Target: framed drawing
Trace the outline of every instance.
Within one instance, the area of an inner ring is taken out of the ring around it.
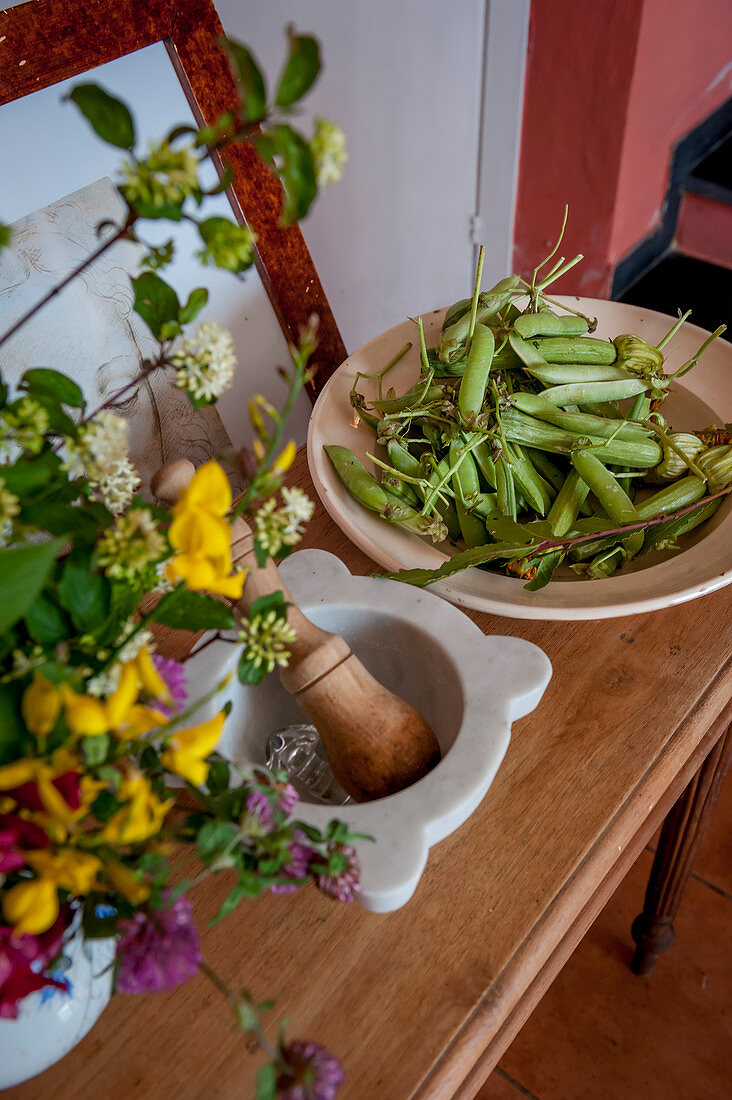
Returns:
[[[60,0],[34,0],[0,12],[0,105],[0,129],[6,149],[22,145],[29,155],[16,158],[11,174],[0,183],[0,215],[8,219],[8,196],[15,219],[22,213],[14,248],[0,259],[0,312],[5,330],[25,299],[30,305],[34,287],[47,287],[78,261],[83,242],[92,243],[101,210],[114,217],[115,194],[109,178],[111,166],[59,143],[57,131],[68,125],[69,107],[59,108],[64,82],[85,74],[129,102],[145,134],[145,115],[150,115],[151,137],[180,120],[207,124],[236,102],[236,88],[216,39],[223,31],[211,0],[93,0],[79,9]],[[242,297],[231,296],[225,321],[234,332],[240,363],[232,394],[218,406],[233,441],[242,443],[243,395],[252,393],[251,355],[241,356],[241,345],[274,348],[258,355],[277,386],[273,365],[284,360],[286,346],[313,311],[320,317],[320,344],[315,358],[319,367],[311,398],[347,354],[298,227],[280,227],[281,188],[249,146],[240,145],[226,152],[234,181],[220,201],[251,227],[257,238],[257,268],[242,285],[226,273],[208,269],[203,280],[219,302],[217,282],[223,277]],[[178,415],[179,393],[163,393],[159,390],[135,394],[135,408],[119,410],[131,416],[131,435],[135,459],[146,473],[177,451],[198,460],[219,448],[226,435],[214,409],[201,419]],[[113,344],[95,355],[117,387],[133,356],[144,357],[150,336],[138,330],[122,288],[124,271],[136,274],[134,246],[124,241],[125,256],[117,252],[107,272],[96,271],[81,290],[95,299],[94,311],[68,299],[56,320],[84,318],[85,337],[93,315],[98,335],[113,319],[120,328]],[[50,365],[42,335],[12,349],[18,376],[30,366]],[[172,84],[184,116],[156,121],[157,89]],[[84,363],[76,358],[80,381],[96,395],[105,381],[99,372],[87,379],[84,373],[95,360],[90,336]],[[56,355],[54,365],[73,373],[73,332],[64,333],[65,362]],[[171,280],[183,294],[190,288],[179,283],[176,272]],[[9,177],[18,196],[7,195]],[[53,256],[39,259],[51,243]],[[174,438],[166,438],[165,425],[171,426]],[[35,115],[27,112],[43,101]]]

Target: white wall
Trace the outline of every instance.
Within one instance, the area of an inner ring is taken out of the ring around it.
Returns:
[[[313,116],[320,114],[339,122],[346,132],[349,156],[343,180],[324,193],[302,228],[349,352],[407,316],[434,309],[470,292],[473,251],[469,220],[475,209],[485,0],[369,0],[353,4],[339,0],[216,0],[226,33],[247,42],[268,73],[278,73],[285,48],[284,26],[292,20],[299,31],[312,31],[321,41],[325,70],[307,100],[302,122],[309,127]]]

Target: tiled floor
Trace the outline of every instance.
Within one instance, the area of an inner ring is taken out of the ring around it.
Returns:
[[[477,1100],[687,1100],[727,1100],[732,1094],[732,817],[732,777],[726,783],[676,923],[676,943],[647,980],[634,976],[629,969],[631,953],[630,925],[641,906],[653,854],[644,852],[519,1034],[480,1093]]]

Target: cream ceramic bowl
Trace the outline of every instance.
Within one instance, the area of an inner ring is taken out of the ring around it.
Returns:
[[[347,822],[353,831],[372,836],[374,841],[358,841],[363,906],[378,913],[400,908],[412,896],[424,868],[429,848],[459,827],[485,797],[509,744],[511,722],[530,713],[538,704],[551,676],[551,662],[533,643],[510,637],[486,636],[468,617],[439,598],[400,583],[352,576],[338,558],[323,551],[304,550],[286,559],[279,570],[303,612],[319,626],[342,635],[375,678],[421,711],[436,733],[444,757],[434,770],[418,782],[393,796],[367,803],[333,807],[301,801],[294,816],[319,828],[335,817]],[[266,739],[276,729],[303,721],[303,713],[273,674],[257,687],[242,686],[235,674],[239,648],[222,642],[209,646],[187,665],[192,699],[206,691],[230,671],[234,673],[226,689],[211,704],[204,719],[229,699],[233,705],[218,749],[240,764],[264,764]]]
[[[636,557],[629,568],[603,580],[583,580],[566,568],[539,592],[527,592],[520,580],[473,568],[431,586],[430,590],[457,604],[498,615],[534,619],[598,619],[637,613],[674,605],[716,590],[732,581],[732,500],[726,499],[716,516],[691,535],[683,552]],[[307,449],[310,472],[320,498],[334,520],[358,547],[388,571],[410,568],[438,568],[448,557],[449,545],[436,546],[358,506],[345,490],[323,450],[323,444],[340,444],[352,450],[368,468],[374,468],[366,453],[374,453],[374,435],[354,414],[348,397],[357,372],[373,373],[383,368],[408,340],[414,347],[388,375],[386,383],[400,393],[407,391],[419,373],[416,327],[407,321],[376,337],[344,362],[324,387],[310,420]],[[674,429],[685,430],[732,422],[732,346],[719,338],[705,353],[700,363],[676,385],[663,407],[664,416]],[[595,336],[611,338],[630,331],[655,344],[670,328],[674,320],[658,313],[622,303],[567,297],[559,300],[599,320]],[[686,323],[665,348],[669,370],[681,365],[695,353],[707,333]],[[424,316],[427,345],[436,343],[445,310],[439,310]],[[359,391],[376,396],[375,382],[361,378]]]

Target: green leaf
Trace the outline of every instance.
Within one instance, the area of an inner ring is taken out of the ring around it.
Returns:
[[[544,587],[551,579],[556,569],[565,557],[565,551],[560,550],[546,553],[535,559],[537,563],[537,571],[535,577],[523,586],[528,591],[536,591]]]
[[[54,398],[62,403],[77,408],[81,408],[86,404],[82,390],[71,378],[56,370],[45,368],[34,368],[25,372],[20,383],[20,388],[34,395],[40,395]]]
[[[109,613],[110,605],[110,585],[105,577],[92,571],[88,561],[69,558],[64,565],[58,589],[59,598],[63,607],[70,612],[73,624],[79,632],[87,633],[102,625]]]
[[[183,215],[182,210],[182,203],[166,203],[156,204],[137,198],[131,204],[137,214],[142,218],[155,219],[165,219],[173,221],[180,221]]]
[[[50,449],[33,458],[21,457],[13,466],[2,466],[2,476],[7,489],[22,498],[26,498],[55,479],[66,481],[66,475],[61,471],[62,462]]]
[[[108,143],[124,149],[131,149],[135,143],[135,128],[131,113],[124,103],[112,96],[99,86],[92,83],[83,83],[75,86],[67,97],[76,104],[100,138]]]
[[[276,1100],[277,1092],[277,1071],[276,1067],[272,1062],[259,1068],[257,1072],[256,1079],[256,1100]]]
[[[257,615],[264,615],[273,610],[275,611],[278,618],[286,618],[287,612],[287,608],[291,605],[284,598],[283,593],[279,590],[258,598],[252,602],[247,617],[250,619]]]
[[[504,543],[496,543],[489,545],[476,547],[457,553],[436,570],[416,569],[374,575],[385,579],[397,580],[423,588],[436,581],[453,575],[467,568],[487,564],[495,560],[516,558],[526,556],[526,546],[518,547]]]
[[[222,758],[215,758],[209,761],[209,772],[206,786],[207,785],[209,792],[214,795],[222,794],[229,790],[230,776],[230,768],[228,762]]]
[[[204,288],[196,288],[191,293],[186,303],[181,309],[179,315],[179,319],[182,324],[187,324],[193,321],[208,301],[208,290]]]
[[[287,225],[295,223],[306,215],[317,193],[317,188],[313,155],[309,145],[302,136],[286,124],[279,124],[269,128],[254,139],[257,148],[265,160],[274,161],[285,190],[285,200],[282,217],[283,224]]]
[[[222,859],[226,859],[228,867],[237,862],[231,850],[238,835],[238,829],[232,822],[220,820],[212,820],[202,826],[198,833],[197,842],[197,849],[199,858],[204,865],[209,866]]]
[[[220,42],[228,56],[231,68],[237,83],[243,117],[246,122],[260,122],[266,113],[266,89],[263,75],[252,54],[246,46],[228,37]]]
[[[96,519],[80,506],[47,500],[29,504],[21,510],[22,520],[54,535],[76,535],[94,542],[100,525]]]
[[[82,753],[85,761],[88,766],[94,768],[103,764],[108,754],[110,745],[110,739],[108,734],[104,733],[96,736],[86,736],[82,738],[80,744]],[[102,792],[98,797],[97,801],[104,796],[108,792]],[[101,820],[106,820],[106,818],[102,818],[95,810],[96,815]]]
[[[0,251],[9,246],[12,240],[12,230],[10,225],[0,222]]]
[[[249,685],[255,685],[261,682],[265,678],[268,673],[266,664],[255,665],[252,659],[247,656],[246,651],[243,651],[238,666],[238,676],[241,683]]]
[[[247,887],[240,884],[235,885],[227,897],[222,904],[214,918],[210,921],[208,927],[212,927],[234,910],[240,901],[251,895]]]
[[[27,755],[33,741],[25,726],[20,713],[20,692],[16,690],[9,684],[0,684],[0,766]]]
[[[57,556],[63,545],[63,539],[55,538],[45,543],[0,550],[0,636],[23,616],[35,602],[43,586]]]
[[[289,40],[289,55],[279,83],[276,99],[276,104],[281,107],[288,107],[304,96],[316,80],[321,68],[318,40],[308,35],[298,35],[288,32]]]
[[[229,608],[217,599],[203,593],[189,591],[182,588],[177,590],[163,603],[151,612],[151,617],[155,621],[173,629],[183,629],[191,631],[206,630],[223,630],[232,628],[235,624],[234,616]]]
[[[41,593],[25,616],[26,627],[34,640],[43,645],[52,645],[64,638],[68,637],[69,631],[68,622],[63,612],[50,598]]]
[[[149,271],[131,280],[135,295],[134,310],[146,323],[156,338],[161,339],[161,331],[166,322],[179,320],[180,304],[175,290],[153,272]]]

